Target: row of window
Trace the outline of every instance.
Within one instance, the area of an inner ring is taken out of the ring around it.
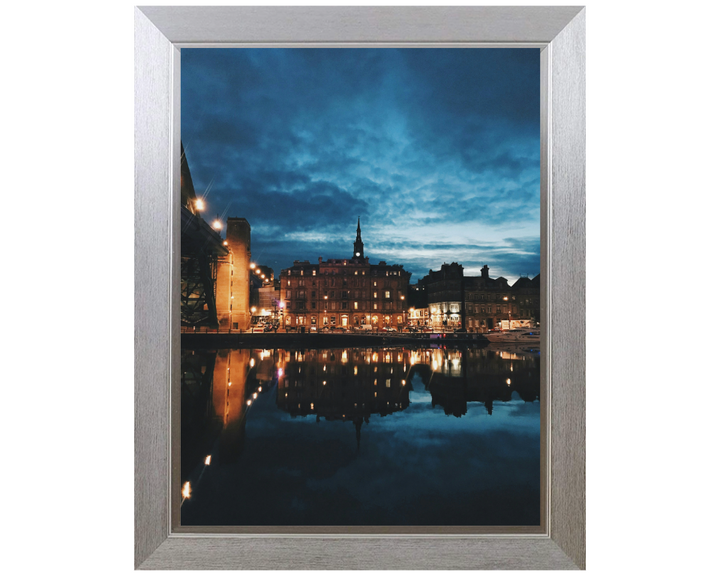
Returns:
[[[322,301],[322,306],[319,307],[315,301],[310,302],[309,309],[305,301],[301,301],[289,302],[287,308],[290,310],[320,309],[329,310],[347,310],[351,309],[356,310],[365,309],[365,306],[360,306],[360,302],[353,302],[351,307],[349,302],[345,301],[340,302],[332,301]],[[397,304],[392,301],[385,301],[380,303],[374,302],[372,306],[372,310],[389,310],[402,309],[402,305]]]
[[[344,278],[342,281],[342,287],[350,286],[359,287],[365,287],[369,285],[369,282],[364,279],[349,279]],[[393,288],[397,285],[397,280],[388,280],[384,281],[372,280],[372,286],[376,287],[384,288],[388,287]],[[286,286],[289,287],[295,286],[302,287],[307,286],[304,278],[292,280],[289,277],[286,281]],[[332,277],[330,280],[326,279],[321,283],[325,287],[336,287],[336,280]],[[318,286],[318,281],[313,279],[308,284],[314,287]]]
[[[358,290],[350,291],[342,290],[344,291],[337,291],[337,297],[344,299],[351,297],[365,299],[367,292]],[[384,292],[372,291],[372,299],[378,299],[379,295],[388,300],[392,298],[392,291],[386,289]],[[303,300],[306,299],[307,291],[303,290],[297,290],[295,293],[295,298]],[[323,297],[333,299],[336,297],[336,291],[332,290],[329,291],[325,290]],[[293,292],[290,290],[285,290],[285,298],[289,300],[293,298]],[[313,290],[314,291],[310,291],[310,298],[314,299],[318,298],[318,292]]]
[[[313,269],[306,274],[304,269],[299,270],[287,270],[286,275],[289,276],[317,276],[317,270]],[[400,276],[400,271],[381,270],[371,270],[369,275],[376,276]],[[334,268],[332,269],[327,269],[323,270],[323,275],[342,275],[344,276],[349,275],[347,269],[340,269]],[[354,276],[360,275],[364,276],[367,272],[364,270],[354,270]]]
[[[377,325],[381,321],[385,324],[390,324],[394,318],[388,315],[384,316],[385,317],[374,315],[370,318],[366,318],[355,316],[351,319],[356,327],[369,320],[373,325]],[[295,325],[302,326],[307,324],[307,317],[304,315],[298,315],[295,317],[288,315],[284,318],[287,325],[292,325],[294,320]],[[336,316],[321,316],[322,326],[336,326]],[[349,326],[350,320],[347,315],[339,316],[339,322],[341,326]],[[318,318],[315,316],[310,316],[310,325],[317,325]],[[398,325],[402,323],[402,316],[396,316]]]

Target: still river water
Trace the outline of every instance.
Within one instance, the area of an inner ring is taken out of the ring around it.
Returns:
[[[540,357],[538,351],[495,347],[456,349],[413,347],[306,349],[252,349],[182,350],[181,483],[189,487],[190,495],[181,505],[181,523],[185,526],[374,526],[431,526],[435,525],[536,526],[540,523]]]

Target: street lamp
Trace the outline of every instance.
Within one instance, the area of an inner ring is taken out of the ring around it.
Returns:
[[[220,220],[219,221],[219,216],[216,216],[216,218],[212,225],[213,228],[218,231],[222,230],[223,226]]]
[[[197,198],[195,201],[195,207],[197,211],[203,211],[205,208],[205,204],[202,198]]]

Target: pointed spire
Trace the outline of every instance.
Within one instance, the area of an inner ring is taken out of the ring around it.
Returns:
[[[362,243],[361,234],[360,219],[358,216],[358,222],[356,239],[354,244],[353,251],[353,258],[362,260],[364,257],[363,241]]]

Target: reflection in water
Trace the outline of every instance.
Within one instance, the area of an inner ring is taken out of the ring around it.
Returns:
[[[190,482],[192,496],[181,505],[183,525],[537,525],[539,521],[539,354],[518,349],[354,348],[309,350],[253,350],[183,351],[181,467],[182,483]],[[432,504],[413,500],[413,495],[432,499]],[[503,404],[503,413],[488,419]],[[307,423],[322,423],[319,428],[307,428]],[[348,422],[354,427],[351,447]]]

